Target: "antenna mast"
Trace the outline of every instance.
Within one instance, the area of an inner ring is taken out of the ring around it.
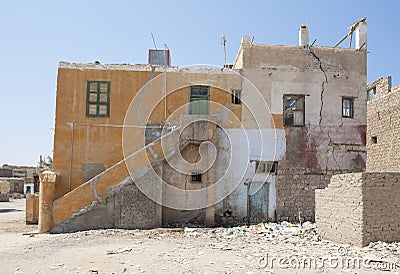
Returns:
[[[223,44],[224,48],[224,66],[223,66],[225,69],[226,65],[226,44],[227,40],[225,36],[224,35],[221,39],[221,44]]]
[[[151,34],[152,38],[155,49],[157,50],[157,48],[156,43],[152,32]]]

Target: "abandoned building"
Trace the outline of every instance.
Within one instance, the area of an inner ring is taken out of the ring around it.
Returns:
[[[0,180],[9,184],[9,189],[10,189],[8,193],[18,193],[26,195],[27,194],[33,194],[34,192],[39,190],[38,185],[38,177],[36,167],[26,166],[17,166],[5,164],[0,168]]]
[[[41,181],[39,230],[58,232],[100,228],[147,228],[191,223],[212,225],[227,222],[279,220],[296,221],[301,214],[305,220],[315,220],[315,189],[326,187],[332,175],[337,174],[364,171],[366,158],[366,22],[356,30],[356,48],[321,47],[309,44],[308,28],[304,25],[299,28],[299,45],[289,46],[254,44],[248,36],[243,37],[234,64],[223,68],[195,67],[174,67],[170,65],[169,50],[150,51],[149,64],[136,65],[91,63],[83,64],[60,62],[58,68],[53,172],[42,173]]]

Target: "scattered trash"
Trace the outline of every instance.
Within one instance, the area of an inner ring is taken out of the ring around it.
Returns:
[[[123,253],[124,254],[128,253],[132,251],[132,248],[123,248],[119,249],[114,251],[115,250],[107,250],[107,254],[106,252],[107,255],[115,254],[119,254]]]
[[[185,236],[190,237],[197,237],[201,235],[199,234],[201,233],[197,232],[197,228],[190,228],[186,227],[185,226],[184,231]]]
[[[54,270],[59,269],[64,267],[64,264],[62,263],[58,263],[54,264],[48,267],[51,269]]]
[[[37,232],[39,231],[33,231],[29,232],[25,232],[21,234],[24,236],[34,237],[34,235],[40,234]]]

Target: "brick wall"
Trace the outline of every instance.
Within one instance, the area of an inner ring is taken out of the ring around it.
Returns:
[[[276,186],[277,190],[277,221],[289,221],[293,222],[299,220],[299,213],[301,212],[305,221],[314,221],[314,214],[315,204],[314,193],[316,189],[324,188],[328,185],[331,175],[313,174],[304,174],[304,170],[300,169],[288,169],[284,170],[279,170],[279,175],[277,178],[277,182]]]
[[[335,174],[339,174],[365,171],[365,126],[336,126],[331,125],[323,126],[317,126],[307,125],[303,127],[289,127],[285,128],[286,143],[286,153],[283,159],[278,163],[278,173],[276,181],[276,215],[278,221],[298,221],[299,212],[301,212],[305,221],[315,221],[315,190],[324,188],[329,184],[331,176]]]
[[[400,123],[398,122],[400,119],[400,86],[398,86],[391,88],[390,80],[389,76],[385,79],[381,78],[368,85],[368,89],[375,87],[376,89],[376,97],[367,103],[367,156],[366,171],[373,172],[379,172],[383,171],[396,172],[400,172]]]
[[[331,181],[327,188],[315,191],[316,217],[318,233],[324,238],[341,243],[353,244],[359,246],[366,246],[370,242],[379,240],[388,242],[393,241],[400,240],[400,194],[400,173],[386,173],[353,173],[337,175],[332,176]]]

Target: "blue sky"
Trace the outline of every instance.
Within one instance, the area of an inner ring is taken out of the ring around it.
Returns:
[[[400,83],[400,57],[397,46],[400,42],[398,12],[400,8],[400,1],[265,1],[189,1],[118,1],[85,0],[77,1],[15,1],[1,1],[0,8],[0,71],[1,89],[0,112],[1,122],[0,163],[36,165],[40,155],[52,155],[57,68],[59,61],[116,63],[147,63],[147,49],[153,48],[152,32],[159,49],[166,43],[171,51],[172,65],[210,64],[223,65],[223,48],[220,41],[222,36],[227,36],[227,61],[233,63],[242,35],[254,36],[254,43],[294,45],[298,43],[298,28],[303,22],[308,25],[310,32],[310,42],[317,38],[315,45],[332,46],[346,34],[349,25],[363,17],[367,17],[368,27],[368,82],[383,76],[392,75],[394,85]]]

